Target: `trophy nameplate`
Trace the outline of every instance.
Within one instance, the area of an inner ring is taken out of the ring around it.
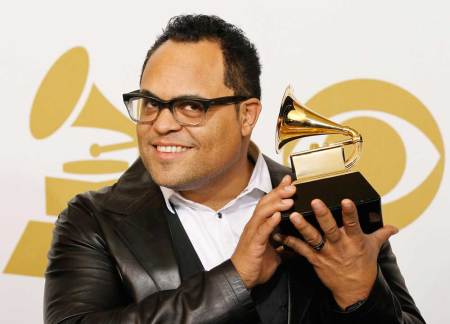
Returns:
[[[351,171],[352,166],[356,163],[361,152],[362,142],[362,137],[356,130],[336,123],[312,111],[295,100],[291,87],[287,87],[282,102],[276,128],[276,148],[277,152],[290,141],[310,136],[336,134],[346,136],[345,140],[336,143],[319,146],[315,143],[310,149],[290,155],[291,168],[295,177],[294,185],[298,188],[294,197],[294,205],[292,209],[282,213],[282,219],[280,225],[280,232],[288,235],[301,236],[290,222],[289,215],[294,211],[301,213],[307,221],[320,230],[310,204],[313,199],[319,198],[327,205],[339,226],[343,225],[342,220],[341,201],[345,198],[351,199],[355,204],[358,211],[359,220],[362,230],[366,233],[370,233],[383,226],[380,196],[360,172]],[[351,153],[347,155],[344,148],[348,146],[352,148]]]

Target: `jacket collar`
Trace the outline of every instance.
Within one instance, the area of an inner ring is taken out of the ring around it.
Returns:
[[[158,207],[161,205],[162,197],[159,187],[154,183],[140,158],[138,158],[118,180],[113,186],[106,189],[103,196],[101,194],[99,205],[100,203],[102,209],[118,214],[127,215],[127,216],[136,214],[142,209]]]

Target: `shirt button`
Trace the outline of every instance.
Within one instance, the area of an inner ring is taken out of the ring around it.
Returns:
[[[218,212],[217,215],[220,220],[222,217],[222,213]]]

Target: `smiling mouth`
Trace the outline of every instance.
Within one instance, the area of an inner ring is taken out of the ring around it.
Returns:
[[[190,147],[180,146],[167,146],[157,145],[155,147],[158,152],[171,153],[178,153],[187,151],[189,148]]]

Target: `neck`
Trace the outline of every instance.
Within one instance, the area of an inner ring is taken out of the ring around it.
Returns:
[[[245,158],[240,160],[231,170],[224,175],[202,187],[194,190],[181,191],[180,194],[185,198],[190,200],[207,206],[216,211],[223,207],[230,201],[236,197],[245,189],[248,184],[253,171],[254,165],[246,155]]]

